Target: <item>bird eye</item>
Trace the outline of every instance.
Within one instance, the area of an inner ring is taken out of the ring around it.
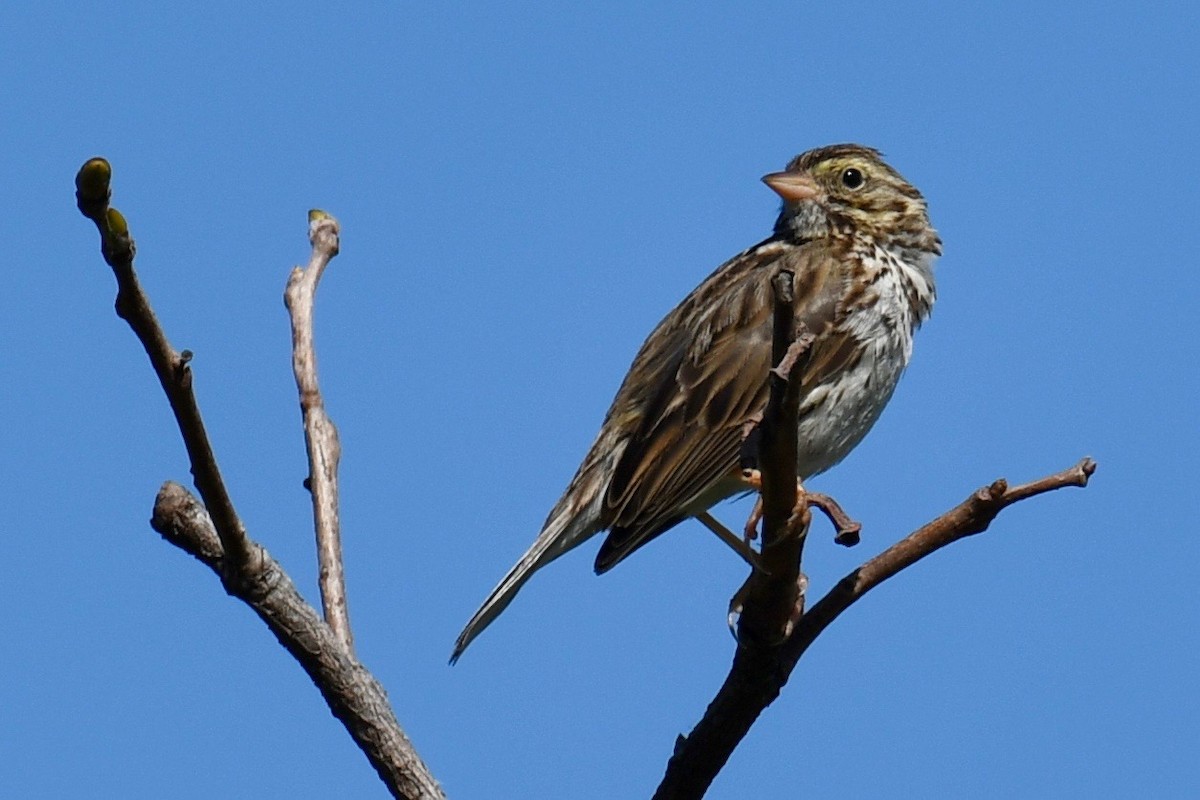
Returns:
[[[863,173],[859,170],[855,168],[846,168],[841,175],[841,180],[844,186],[850,189],[858,189],[864,184],[865,180]]]

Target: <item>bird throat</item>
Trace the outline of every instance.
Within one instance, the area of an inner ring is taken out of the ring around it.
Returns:
[[[807,201],[790,207],[785,203],[774,226],[775,234],[798,243],[823,237],[829,234],[832,225],[828,213],[819,203]]]

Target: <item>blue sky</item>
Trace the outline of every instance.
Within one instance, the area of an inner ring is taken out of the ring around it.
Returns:
[[[343,438],[343,518],[350,603],[361,658],[387,686],[402,723],[452,797],[648,797],[677,735],[691,728],[727,671],[733,650],[723,613],[746,568],[694,522],[681,526],[600,579],[590,573],[597,539],[541,572],[453,669],[445,662],[459,627],[527,545],[583,455],[638,345],[660,317],[716,265],[769,232],[777,201],[758,179],[808,147],[845,140],[875,145],[924,192],[945,243],[935,315],[917,338],[914,362],[878,426],[848,461],[815,482],[865,523],[863,545],[844,551],[820,528],[806,551],[815,592],[995,476],[1025,481],[1092,455],[1101,466],[1092,484],[1009,509],[987,533],[939,553],[873,593],[826,632],[714,785],[710,797],[1189,797],[1200,783],[1197,425],[1198,75],[1193,4],[1077,3],[603,4],[249,4],[111,3],[85,14],[78,3],[13,4],[0,37],[7,279],[0,295],[0,402],[5,655],[0,660],[0,795],[11,797],[381,797],[374,775],[298,668],[246,608],[224,596],[213,575],[154,535],[146,522],[160,481],[189,479],[183,449],[142,350],[111,310],[115,284],[72,200],[72,175],[87,157],[104,154],[115,165],[115,202],[132,224],[141,276],[176,347],[193,349],[197,390],[234,499],[250,530],[315,598],[315,567],[282,290],[289,266],[306,258],[305,211],[321,206],[343,222],[343,249],[320,287],[317,337],[323,389]],[[735,525],[745,503],[717,509]]]

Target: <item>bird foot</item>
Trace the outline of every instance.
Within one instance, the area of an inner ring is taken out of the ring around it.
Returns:
[[[757,493],[756,501],[744,527],[743,534],[746,542],[754,541],[759,535],[758,527],[764,515],[762,492],[762,475],[760,470],[753,468],[746,468],[741,471],[741,478],[751,490]],[[805,489],[801,481],[797,480],[797,495],[798,501],[807,497],[808,493]]]
[[[756,501],[743,529],[744,540],[748,543],[758,538],[758,525],[764,515],[762,495],[762,476],[760,470],[751,467],[747,467],[741,470],[741,477],[750,489],[757,493]]]
[[[800,619],[804,613],[806,593],[809,583],[807,576],[801,572],[797,576],[795,601],[783,628],[781,641],[785,640],[790,637]],[[752,575],[739,589],[731,599],[727,616],[727,625],[733,638],[740,643],[738,632],[738,624],[751,590],[751,586],[754,576]]]
[[[861,524],[849,516],[835,499],[826,494],[806,490],[802,482],[797,480],[797,496],[810,507],[818,509],[828,518],[835,529],[835,542],[848,547],[856,545],[861,541]],[[762,476],[759,470],[751,468],[742,469],[741,477],[750,489],[758,493],[755,504],[745,524],[743,532],[744,541],[748,543],[758,538],[758,527],[763,517],[762,488]]]

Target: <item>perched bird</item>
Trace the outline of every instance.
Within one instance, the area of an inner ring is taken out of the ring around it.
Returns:
[[[611,405],[596,440],[531,547],[491,593],[457,639],[451,663],[510,602],[533,572],[601,531],[609,532],[596,557],[595,572],[600,575],[655,537],[726,498],[749,490],[740,465],[745,424],[760,417],[767,401],[772,342],[772,278],[782,270],[793,273],[796,320],[816,337],[804,372],[798,424],[798,477],[803,480],[835,466],[856,446],[881,414],[910,358],[914,331],[929,314],[936,295],[931,267],[942,248],[921,194],[869,147],[841,144],[807,151],[762,180],[784,200],[772,236],[721,265],[660,322],[641,347]]]

